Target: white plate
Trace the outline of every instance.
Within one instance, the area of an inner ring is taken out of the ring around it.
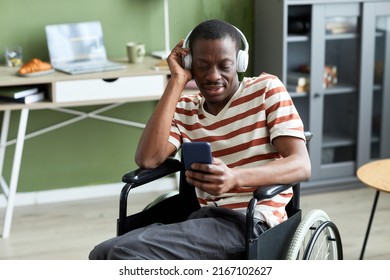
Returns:
[[[28,77],[32,77],[46,75],[50,74],[55,72],[55,69],[50,69],[50,70],[34,72],[25,74],[20,74],[19,72],[17,73],[19,76]]]

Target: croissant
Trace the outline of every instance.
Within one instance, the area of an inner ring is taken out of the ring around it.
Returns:
[[[52,67],[50,63],[44,62],[41,60],[37,58],[33,58],[35,59],[32,59],[23,65],[21,67],[18,72],[20,73],[18,74],[26,74],[35,72],[46,71],[52,69]]]

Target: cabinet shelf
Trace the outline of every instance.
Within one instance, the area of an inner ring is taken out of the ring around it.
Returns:
[[[372,135],[371,139],[371,143],[379,143],[380,141],[380,136],[378,135]]]
[[[344,94],[353,93],[357,91],[357,89],[355,86],[349,85],[345,85],[339,84],[339,85],[332,87],[331,87],[324,89],[324,95],[329,95]]]
[[[324,95],[329,95],[348,94],[353,93],[357,91],[357,88],[353,86],[349,86],[345,85],[346,86],[338,85],[340,86],[336,86],[329,88],[324,89],[323,92]],[[293,85],[287,85],[287,89],[289,93],[292,98],[301,98],[306,97],[311,93],[305,92],[296,92],[295,90],[295,86]]]
[[[290,35],[292,34],[288,35],[287,40],[288,43],[303,42],[308,42],[309,40],[309,35]]]
[[[287,87],[287,90],[292,98],[301,98],[306,97],[308,96],[308,92],[296,92],[296,85],[291,84],[287,84],[286,89]]]
[[[345,33],[341,34],[327,34],[325,37],[326,40],[346,40],[359,38],[359,35],[355,33]]]
[[[376,84],[373,86],[373,90],[376,91],[381,91],[382,90],[382,86],[380,84]]]
[[[377,38],[381,38],[385,37],[385,31],[381,30],[377,30],[375,34],[375,35]]]
[[[346,136],[344,135],[340,135],[324,134],[323,137],[323,141],[322,148],[329,148],[340,147],[351,146],[355,144],[356,142],[353,137]]]
[[[308,93],[306,92],[301,92],[303,93],[299,92],[299,93],[292,90],[293,91],[289,91],[290,96],[293,98],[303,98],[308,96]]]

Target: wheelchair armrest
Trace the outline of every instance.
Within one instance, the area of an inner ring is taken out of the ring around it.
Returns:
[[[174,158],[169,158],[155,169],[144,169],[140,168],[126,173],[122,178],[123,183],[131,183],[133,188],[150,182],[166,176],[174,173],[182,169],[182,163],[178,160]]]
[[[127,173],[122,177],[122,181],[126,184],[122,188],[120,195],[119,212],[119,217],[118,221],[123,223],[126,218],[127,214],[127,201],[130,190],[137,187],[148,183],[163,177],[167,176],[183,169],[182,163],[178,160],[174,158],[169,158],[155,169],[144,169],[140,168],[133,171]]]
[[[259,188],[254,191],[253,196],[255,198],[258,200],[268,199],[292,187],[294,185],[292,184],[288,184],[284,185],[276,185],[264,186]]]
[[[256,239],[259,233],[254,230],[255,225],[254,218],[255,209],[258,201],[271,198],[280,193],[298,184],[286,184],[284,185],[273,185],[260,187],[256,189],[253,193],[253,197],[249,202],[246,212],[246,241]]]

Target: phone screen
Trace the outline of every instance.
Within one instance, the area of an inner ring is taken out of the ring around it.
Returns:
[[[207,142],[186,142],[182,144],[183,159],[185,167],[186,170],[191,169],[191,164],[194,163],[204,163],[211,164],[212,162],[212,158],[210,144]]]

